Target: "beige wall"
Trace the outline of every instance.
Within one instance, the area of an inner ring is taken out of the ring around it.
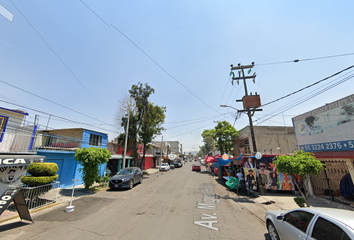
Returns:
[[[257,151],[263,154],[293,153],[297,150],[297,145],[293,127],[285,127],[281,126],[277,127],[271,126],[254,126],[254,131],[256,143]],[[247,145],[244,144],[245,140],[248,140],[250,152],[248,154],[246,151],[244,155],[253,155],[253,147],[249,125],[239,131],[241,136],[236,140],[234,156],[239,156],[239,148],[245,145],[247,150]],[[280,149],[276,148],[280,147]]]

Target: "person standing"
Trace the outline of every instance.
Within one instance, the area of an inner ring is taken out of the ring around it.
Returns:
[[[253,189],[254,184],[255,182],[255,178],[253,174],[254,174],[252,169],[251,169],[248,171],[249,175],[248,173],[246,180],[247,178],[248,188],[249,189]]]

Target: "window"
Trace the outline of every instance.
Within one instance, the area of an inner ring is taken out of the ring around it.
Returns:
[[[303,211],[294,211],[285,215],[284,220],[285,221],[297,228],[305,233],[306,233],[307,228],[313,216],[313,214]]]
[[[349,237],[341,228],[334,224],[320,217],[319,217],[314,227],[312,234],[312,238],[319,240],[330,240],[334,239],[343,240],[347,240],[351,239]]]
[[[5,132],[8,119],[8,117],[2,116],[0,116],[0,142],[2,142],[4,133]]]
[[[90,138],[89,145],[96,146],[101,146],[102,136],[94,134],[90,134]]]

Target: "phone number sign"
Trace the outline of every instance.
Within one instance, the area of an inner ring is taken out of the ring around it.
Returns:
[[[312,144],[300,145],[300,150],[302,150],[306,152],[315,152],[334,151],[353,151],[354,149],[354,140],[349,140],[351,141],[344,141],[330,142],[324,143]]]

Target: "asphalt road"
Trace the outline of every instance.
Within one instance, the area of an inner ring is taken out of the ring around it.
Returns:
[[[147,176],[140,185],[136,185],[132,190],[104,191],[88,196],[83,197],[73,202],[76,211],[69,213],[64,213],[65,206],[56,207],[32,215],[34,223],[13,222],[0,226],[0,239],[10,240],[15,239],[62,239],[148,239],[228,239],[266,239],[266,229],[263,221],[239,203],[237,195],[229,191],[222,185],[217,182],[215,178],[206,173],[191,171],[191,162],[184,166],[167,172]]]

